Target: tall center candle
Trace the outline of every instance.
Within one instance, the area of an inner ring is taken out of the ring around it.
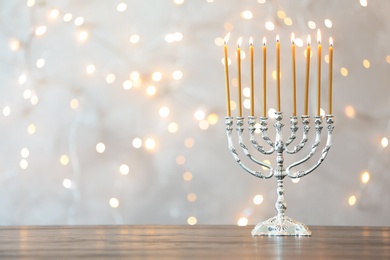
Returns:
[[[307,39],[306,58],[306,71],[305,90],[305,96],[304,111],[304,115],[308,115],[308,105],[309,87],[309,78],[310,68],[310,64],[311,46],[310,48],[311,41],[310,34]]]
[[[227,111],[227,116],[230,117],[231,115],[230,96],[229,78],[228,63],[228,52],[227,43],[229,39],[230,35],[230,31],[225,37],[224,40],[224,56],[225,74],[226,92]]]
[[[318,30],[317,33],[318,51],[318,64],[317,83],[317,116],[321,115],[320,114],[321,100],[320,95],[321,97],[321,70],[322,54],[321,35],[320,30]]]
[[[254,50],[253,43],[253,39],[251,36],[250,41],[250,79],[251,79],[250,83],[251,97],[250,96],[251,104],[251,116],[254,116]]]
[[[264,36],[263,41],[263,45],[262,49],[263,55],[263,116],[265,119],[266,115],[266,80],[266,39]]]
[[[293,116],[296,116],[296,50],[295,41],[295,37],[294,33],[292,33],[291,38],[292,60],[292,64],[293,82]]]
[[[239,117],[242,117],[242,93],[241,68],[241,51],[242,37],[240,37],[237,42],[237,55],[238,79],[238,99],[239,113]]]
[[[277,59],[276,64],[277,62],[276,70],[277,88],[277,111],[280,112],[281,112],[280,95],[280,42],[279,35],[277,35],[276,38],[276,57]]]

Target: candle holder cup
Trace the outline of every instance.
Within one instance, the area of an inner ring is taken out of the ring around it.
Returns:
[[[321,142],[321,137],[323,118],[322,116],[314,116],[315,137],[309,153],[302,159],[291,164],[285,168],[284,165],[284,158],[285,154],[294,155],[301,151],[308,144],[310,125],[310,116],[304,114],[301,118],[303,127],[302,134],[302,138],[297,145],[290,147],[297,136],[298,128],[298,116],[290,116],[290,127],[291,133],[287,141],[283,141],[282,130],[284,126],[282,122],[283,116],[282,112],[276,112],[274,125],[275,131],[275,141],[273,142],[268,136],[268,118],[264,117],[259,118],[252,116],[248,116],[248,129],[250,142],[256,151],[265,156],[276,153],[276,167],[255,158],[244,142],[243,131],[244,133],[244,117],[236,117],[236,130],[238,143],[242,150],[244,155],[250,159],[257,166],[267,169],[267,174],[260,171],[253,170],[243,163],[234,145],[232,136],[234,120],[233,116],[225,118],[228,146],[236,162],[246,171],[257,178],[266,179],[273,177],[277,178],[277,200],[275,206],[277,211],[277,215],[263,222],[258,223],[250,233],[254,236],[258,235],[269,236],[310,236],[311,232],[306,225],[286,216],[285,212],[287,208],[284,196],[284,192],[283,181],[285,177],[296,179],[306,176],[315,170],[324,160],[332,144],[332,138],[334,118],[333,115],[326,115],[325,118],[327,126],[327,140],[319,158],[311,167],[306,170],[293,172],[293,168],[306,162],[314,155]],[[259,144],[255,133],[258,118],[261,138],[268,147],[267,149]]]

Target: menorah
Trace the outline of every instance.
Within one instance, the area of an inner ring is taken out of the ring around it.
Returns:
[[[320,98],[322,46],[320,40],[320,35],[318,31],[318,88],[317,113],[314,117],[314,125],[315,131],[314,135],[309,135],[311,125],[308,113],[308,101],[310,54],[310,35],[308,39],[308,45],[306,51],[306,79],[305,106],[301,121],[303,127],[301,140],[295,146],[293,141],[297,139],[299,124],[296,111],[295,52],[294,38],[292,34],[293,66],[293,114],[290,118],[290,134],[287,140],[283,139],[283,114],[280,108],[280,77],[277,77],[277,110],[274,118],[275,138],[273,142],[268,134],[268,125],[269,121],[266,112],[265,71],[266,67],[265,56],[265,39],[263,45],[263,67],[264,71],[263,92],[263,116],[259,117],[254,116],[253,44],[251,39],[250,44],[251,78],[251,115],[247,117],[249,141],[253,147],[248,148],[244,135],[245,117],[242,116],[241,85],[241,64],[240,52],[241,38],[239,39],[237,52],[238,64],[239,115],[234,119],[231,115],[227,47],[226,43],[229,35],[225,38],[224,50],[225,54],[226,88],[228,111],[228,115],[225,119],[228,146],[235,160],[245,171],[258,178],[269,179],[273,177],[277,178],[277,200],[275,205],[277,215],[263,222],[258,223],[252,231],[252,235],[283,236],[310,236],[311,232],[306,225],[291,218],[286,215],[287,206],[284,196],[284,177],[296,179],[306,176],[319,167],[326,157],[332,144],[332,140],[334,117],[332,113],[332,75],[333,43],[330,38],[329,57],[329,114],[324,116],[327,126],[327,141],[318,159],[304,170],[295,170],[297,166],[305,167],[301,164],[308,163],[315,154],[320,145],[324,118],[320,113]],[[237,142],[242,150],[241,154],[245,155],[252,162],[260,168],[269,170],[265,173],[249,167],[242,160],[234,145],[233,136],[234,120],[236,124]],[[284,163],[285,155],[297,155],[306,150],[310,150],[306,154],[286,167]],[[269,156],[276,153],[276,165],[257,158],[253,152],[257,152],[263,156]],[[277,59],[277,75],[280,75],[280,52],[279,37],[277,37],[276,55]],[[309,139],[313,138],[311,149],[302,149],[309,145]],[[258,131],[260,135],[260,139],[265,145],[259,143]]]

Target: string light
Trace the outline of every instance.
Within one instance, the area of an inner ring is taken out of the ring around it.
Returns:
[[[159,115],[162,117],[168,117],[169,113],[170,113],[170,109],[168,107],[164,106],[160,108],[159,111]]]
[[[361,178],[362,183],[366,184],[367,183],[369,182],[370,178],[370,173],[366,171],[362,173]]]
[[[183,174],[183,179],[186,181],[191,181],[193,177],[193,176],[191,172],[188,171]]]
[[[253,198],[253,202],[255,205],[259,205],[262,204],[263,200],[263,196],[261,195],[257,195]]]
[[[345,115],[350,118],[355,118],[356,114],[356,113],[355,109],[351,106],[346,106],[345,111]]]
[[[118,208],[119,206],[119,200],[116,198],[111,198],[109,201],[109,205],[113,208]]]
[[[187,219],[187,223],[190,225],[196,225],[197,223],[197,218],[193,216],[192,216]]]
[[[64,154],[62,156],[61,154],[60,161],[61,165],[65,165],[64,166],[68,165],[69,161],[69,159],[68,155]]]
[[[6,118],[7,117],[11,114],[11,110],[9,106],[5,106],[3,109],[3,114]]]
[[[41,36],[45,34],[47,30],[47,27],[45,26],[40,26],[36,28],[35,33],[36,36]]]
[[[253,14],[252,12],[247,10],[248,11],[244,11],[240,13],[242,19],[244,19],[249,20],[253,18]]]
[[[70,189],[72,186],[72,181],[66,178],[63,180],[63,186],[68,189]]]
[[[186,138],[184,142],[185,147],[188,148],[192,148],[194,146],[195,142],[193,138]]]
[[[176,157],[176,163],[179,165],[183,165],[184,164],[186,160],[184,156],[182,155],[180,155]]]
[[[74,23],[76,26],[80,26],[84,24],[84,18],[82,17],[77,17],[76,19],[75,17]]]
[[[173,122],[172,122],[168,124],[168,132],[170,133],[174,133],[178,132],[179,127],[177,123]]]
[[[137,137],[138,138],[134,138],[132,141],[132,146],[137,149],[141,148],[143,143],[141,139]]]
[[[370,61],[366,59],[364,59],[363,62],[363,66],[368,69],[369,67],[370,69]]]
[[[86,69],[86,73],[90,75],[95,73],[96,69],[96,68],[94,64],[91,64],[87,66]]]
[[[135,44],[139,43],[140,39],[140,36],[138,34],[134,34],[132,35],[131,35],[129,39],[130,43]]]
[[[106,148],[104,143],[100,142],[96,145],[96,150],[98,153],[102,153],[104,152]]]
[[[118,12],[122,12],[126,11],[127,8],[127,4],[125,3],[119,3],[117,6],[117,10]]]
[[[190,202],[195,202],[197,199],[197,195],[194,193],[189,193],[187,196],[187,200]]]
[[[156,141],[152,138],[148,138],[147,140],[146,138],[145,145],[146,149],[150,150],[154,150],[156,146]]]
[[[350,196],[348,200],[348,204],[351,206],[354,206],[355,205],[357,200],[356,196],[352,195],[353,196]]]
[[[248,219],[246,217],[242,217],[238,220],[237,225],[240,226],[247,226],[248,224]]]
[[[388,147],[389,143],[389,142],[388,138],[384,137],[381,139],[381,146],[384,148]]]
[[[348,76],[348,72],[347,68],[343,67],[340,69],[340,71],[341,75],[345,77]]]
[[[198,110],[196,111],[195,111],[194,115],[195,119],[199,121],[204,119],[205,117],[205,112],[202,110]]]
[[[126,164],[121,164],[119,168],[119,170],[120,174],[124,175],[128,175],[130,170],[129,166]]]

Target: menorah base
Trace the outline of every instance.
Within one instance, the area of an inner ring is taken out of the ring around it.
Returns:
[[[275,216],[275,217],[269,219],[263,222],[257,224],[251,232],[252,236],[258,236],[256,235],[263,236],[311,236],[311,232],[306,225],[297,221],[286,216],[282,217]]]

